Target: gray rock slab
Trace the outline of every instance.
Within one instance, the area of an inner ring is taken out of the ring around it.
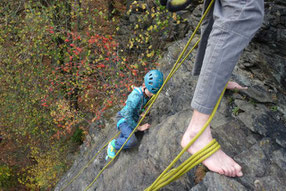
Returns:
[[[249,190],[245,187],[235,179],[226,177],[215,173],[207,173],[207,174],[204,179],[203,182],[192,188],[190,191],[232,191],[245,191]]]

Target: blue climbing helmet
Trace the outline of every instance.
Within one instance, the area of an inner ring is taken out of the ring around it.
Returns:
[[[150,71],[146,74],[144,78],[144,82],[146,87],[151,93],[156,94],[159,90],[163,84],[164,80],[163,77],[163,73],[158,70],[152,70]]]

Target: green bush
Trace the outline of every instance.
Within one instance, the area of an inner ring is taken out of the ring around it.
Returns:
[[[77,128],[71,138],[71,140],[75,143],[82,144],[83,142],[83,130],[79,128]]]
[[[17,182],[14,176],[13,175],[12,168],[11,170],[8,166],[4,165],[1,165],[0,168],[0,189],[3,188],[3,189],[7,189],[15,185]]]

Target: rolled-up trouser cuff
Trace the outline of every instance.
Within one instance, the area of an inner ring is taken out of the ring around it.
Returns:
[[[208,108],[195,102],[194,98],[191,103],[191,107],[201,113],[203,113],[209,115],[212,113],[213,109],[214,108]]]

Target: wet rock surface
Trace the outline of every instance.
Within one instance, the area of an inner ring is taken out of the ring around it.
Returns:
[[[211,124],[213,135],[221,145],[222,149],[239,163],[243,169],[244,176],[240,178],[230,178],[211,172],[207,172],[201,183],[195,184],[196,168],[192,170],[174,182],[162,189],[167,191],[180,190],[193,191],[216,190],[224,191],[235,190],[285,190],[286,184],[286,98],[286,37],[285,33],[286,23],[286,3],[281,0],[265,0],[265,20],[263,26],[243,53],[232,75],[232,79],[243,85],[248,86],[248,90],[238,92],[234,91],[227,91],[217,112]],[[190,106],[197,79],[191,75],[194,58],[190,56],[166,86],[153,106],[149,117],[144,121],[152,124],[151,128],[143,133],[135,133],[139,140],[138,146],[129,150],[123,150],[118,157],[104,172],[89,190],[104,191],[127,191],[144,190],[156,179],[181,150],[180,140],[187,127],[193,111]],[[95,159],[91,160],[100,148],[116,133],[115,122],[111,122],[105,129],[98,130],[93,126],[87,138],[90,144],[85,143],[81,147],[81,152],[71,168],[57,185],[55,190],[61,190],[81,169],[85,168],[82,174],[64,189],[77,191],[84,190],[94,179],[106,163],[105,159],[105,150]],[[163,58],[158,61],[160,64],[159,68],[166,77],[191,34],[190,30],[185,38],[171,43],[167,48]],[[197,23],[199,19],[202,5],[197,5],[180,14],[188,19],[189,24]],[[179,161],[179,163],[187,159],[190,155],[185,153]],[[193,25],[188,28],[193,29]]]

